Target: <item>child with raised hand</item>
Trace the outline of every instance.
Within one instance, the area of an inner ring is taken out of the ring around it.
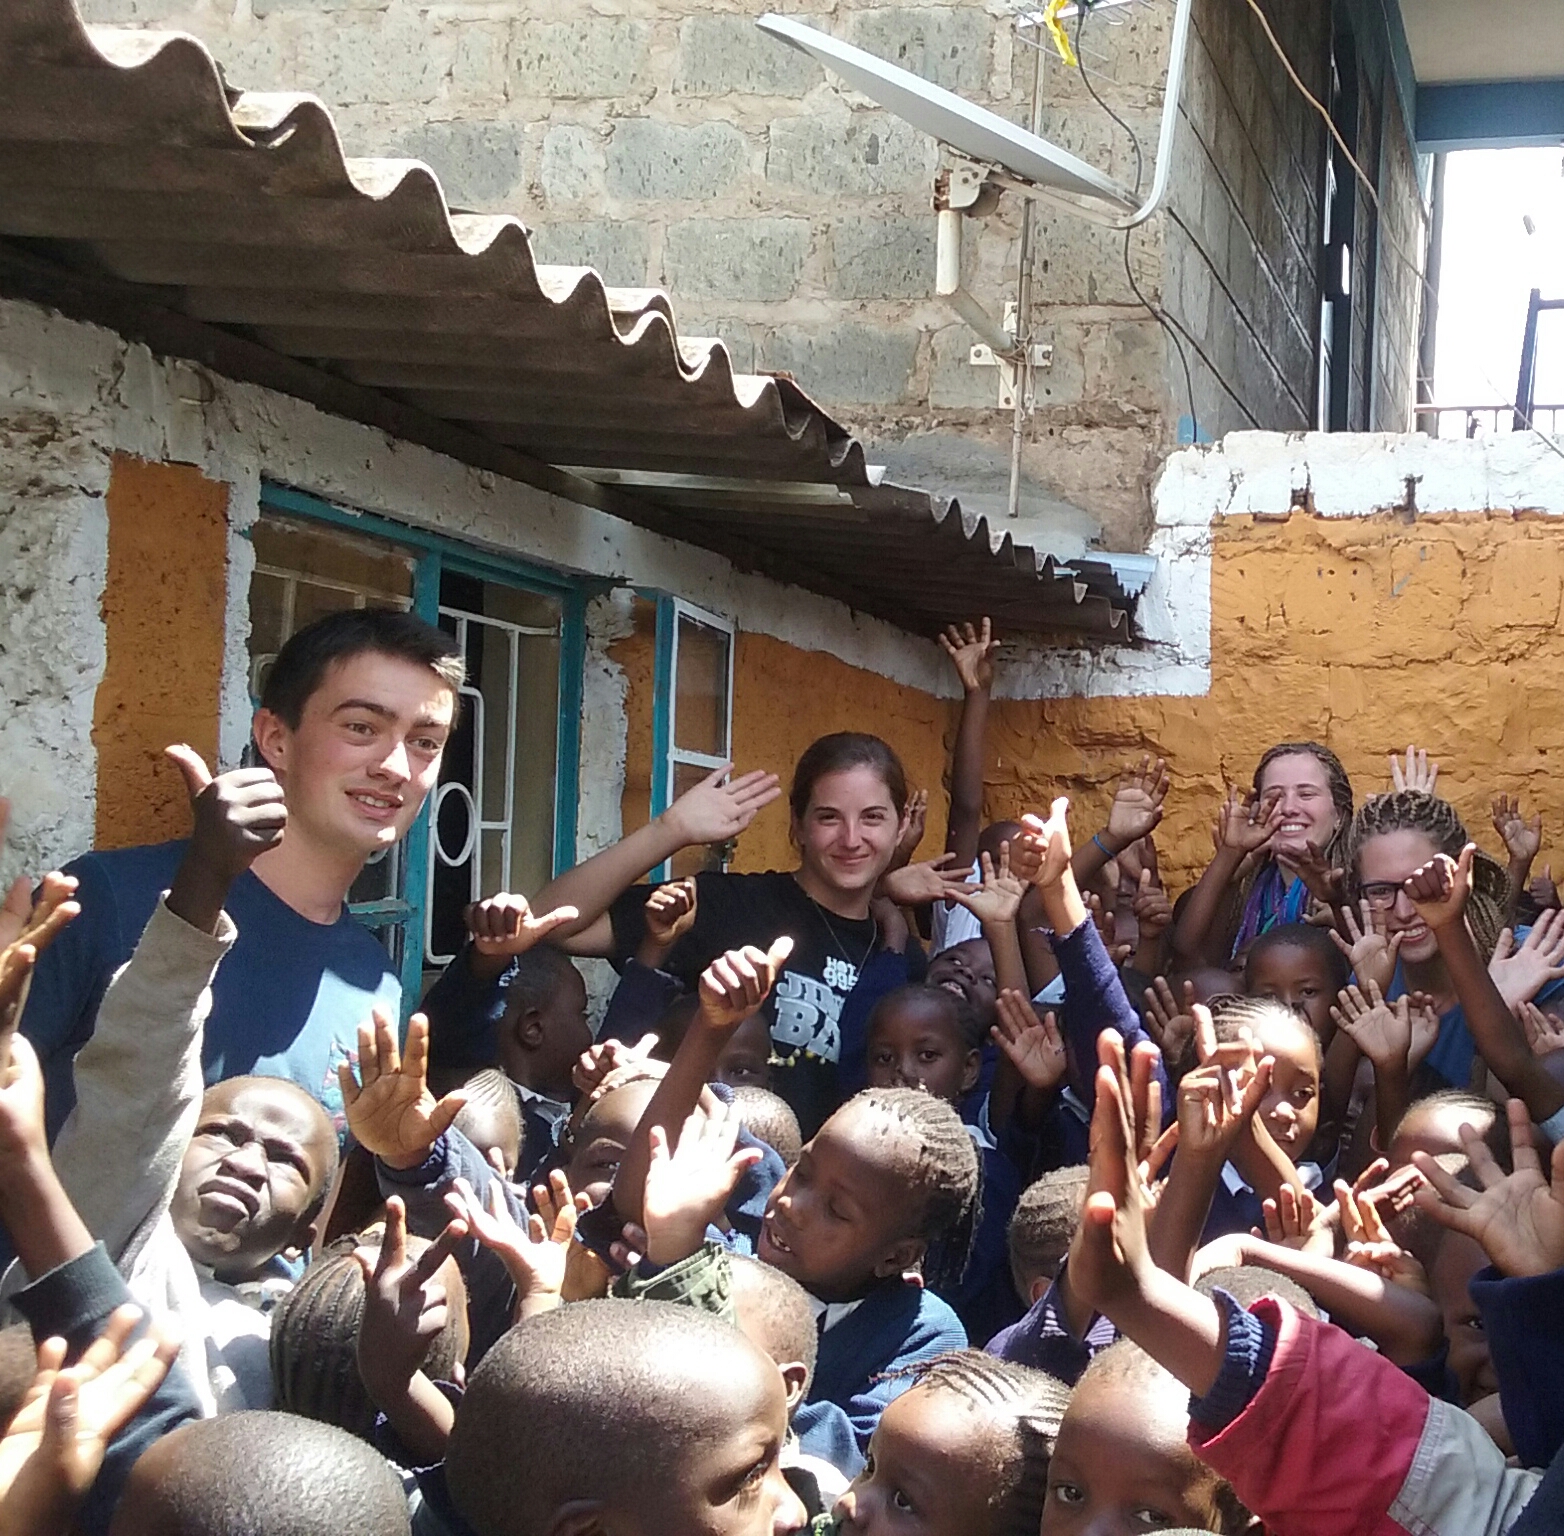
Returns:
[[[1538,1485],[1537,1473],[1511,1471],[1475,1419],[1430,1397],[1403,1373],[1335,1328],[1301,1316],[1284,1302],[1265,1297],[1246,1311],[1221,1293],[1207,1298],[1155,1264],[1147,1240],[1147,1205],[1132,1160],[1147,1118],[1144,1068],[1127,1068],[1121,1041],[1109,1034],[1101,1041],[1089,1190],[1082,1225],[1070,1259],[1072,1280],[1095,1306],[1190,1390],[1188,1443],[1200,1460],[1230,1482],[1237,1497],[1269,1530],[1331,1536],[1367,1531],[1465,1533],[1523,1531],[1517,1516]]]
[[[1438,1039],[1439,1019],[1430,1000],[1403,992],[1393,1003],[1386,1002],[1377,981],[1370,979],[1362,989],[1356,984],[1343,988],[1337,1005],[1330,1010],[1338,1026],[1373,1068],[1375,1114],[1374,1131],[1370,1144],[1376,1153],[1390,1149],[1397,1129],[1412,1103],[1412,1078]]]
[[[909,1387],[887,1408],[872,1436],[867,1465],[836,1503],[831,1520],[816,1525],[817,1536],[886,1536],[895,1531],[923,1536],[1033,1536],[1043,1515],[1051,1453],[1068,1397],[1065,1385],[1041,1373],[976,1352],[959,1350],[912,1367]]]
[[[268,1308],[289,1282],[277,1256],[307,1246],[337,1160],[337,1133],[314,1096],[283,1078],[233,1077],[202,1090],[203,1025],[214,975],[237,934],[223,907],[229,888],[258,856],[280,842],[287,817],[281,788],[268,769],[243,769],[213,778],[197,754],[182,744],[167,749],[191,795],[195,826],[182,860],[136,949],[104,994],[92,1037],[73,1062],[76,1102],[54,1146],[55,1165],[89,1229],[101,1239],[141,1305],[176,1317],[186,1333],[185,1360],[206,1413],[270,1405]]]

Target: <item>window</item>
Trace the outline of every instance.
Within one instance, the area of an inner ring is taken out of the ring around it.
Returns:
[[[503,889],[533,892],[574,859],[584,592],[580,584],[372,516],[348,513],[300,493],[266,486],[260,519],[250,532],[257,562],[250,590],[250,677],[252,694],[259,694],[269,664],[287,638],[314,618],[348,607],[393,606],[416,611],[454,636],[468,663],[461,718],[444,755],[439,784],[406,840],[367,864],[349,895],[352,911],[384,941],[401,973],[405,1006],[411,1012],[427,981],[455,954],[463,936],[462,910],[468,902]]]
[[[663,597],[657,603],[657,664],[655,684],[653,815],[657,814],[681,794],[730,760],[734,637],[730,622],[675,598]],[[684,849],[667,864],[661,878],[677,878],[706,869],[724,868],[731,850],[721,847]]]

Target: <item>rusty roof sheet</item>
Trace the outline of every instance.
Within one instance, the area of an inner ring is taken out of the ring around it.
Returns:
[[[164,352],[309,399],[324,408],[587,503],[925,634],[955,615],[989,612],[1003,631],[1127,638],[1135,582],[1121,583],[1109,556],[1063,565],[963,514],[956,500],[882,483],[859,442],[787,377],[738,373],[721,341],[679,336],[666,293],[606,286],[593,269],[538,264],[520,219],[449,209],[435,172],[417,160],[346,158],[329,109],[310,94],[234,90],[203,43],[187,34],[84,25],[71,0],[4,0],[0,5],[0,291],[105,323]]]

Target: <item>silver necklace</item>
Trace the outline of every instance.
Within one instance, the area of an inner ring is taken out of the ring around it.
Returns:
[[[843,960],[854,967],[855,972],[860,974],[877,945],[879,936],[877,919],[870,913],[871,929],[871,938],[863,954],[862,960],[855,963],[849,950],[827,915],[825,908],[810,895],[811,903],[836,946]]]

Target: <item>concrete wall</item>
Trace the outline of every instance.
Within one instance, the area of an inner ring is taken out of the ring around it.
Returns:
[[[1170,460],[1157,489],[1159,525],[1182,529],[1185,547],[1174,599],[1207,600],[1208,680],[1196,698],[1158,691],[1155,676],[1130,680],[1143,694],[1003,702],[997,706],[989,738],[988,811],[997,818],[1034,808],[1060,792],[1073,796],[1080,836],[1101,824],[1120,764],[1147,750],[1167,757],[1175,783],[1158,842],[1162,867],[1176,889],[1188,886],[1211,855],[1210,831],[1226,784],[1247,785],[1263,749],[1280,740],[1314,738],[1332,746],[1347,766],[1359,798],[1389,787],[1386,754],[1417,741],[1442,763],[1440,783],[1480,842],[1495,847],[1487,808],[1496,792],[1516,793],[1545,819],[1544,858],[1564,867],[1564,635],[1560,628],[1564,573],[1564,460],[1537,437],[1435,444],[1423,437],[1239,435],[1212,449],[1185,450]]]
[[[505,0],[436,9],[412,0],[81,0],[91,20],[185,26],[213,48],[237,86],[316,91],[336,112],[350,153],[410,153],[432,162],[458,206],[521,212],[543,260],[596,265],[613,283],[666,285],[686,330],[722,336],[742,368],[786,371],[864,434],[896,473],[1002,514],[1008,478],[1011,415],[998,409],[996,371],[969,365],[972,335],[932,298],[934,143],[830,80],[807,59],[755,30],[765,0]],[[1179,317],[1211,365],[1190,354],[1198,429],[1208,439],[1234,427],[1299,428],[1311,423],[1320,132],[1240,0],[1200,0],[1172,212],[1134,233],[1127,256],[1142,293]],[[1190,406],[1183,371],[1125,274],[1125,238],[1046,207],[1038,213],[1037,336],[1056,348],[1025,443],[1027,534],[1064,556],[1088,544],[1140,550],[1150,530],[1150,485]],[[876,4],[869,0],[811,0],[790,11],[1015,119],[1026,113],[1036,52],[1017,37],[1007,5]],[[1084,53],[1103,99],[1137,132],[1150,178],[1172,6],[1111,11],[1088,21]],[[1132,144],[1074,72],[1045,56],[1043,132],[1128,183],[1135,177]],[[967,282],[995,314],[1015,289],[1020,202],[1008,194],[995,217],[969,228]],[[1304,79],[1319,87],[1329,0],[1265,0]]]

